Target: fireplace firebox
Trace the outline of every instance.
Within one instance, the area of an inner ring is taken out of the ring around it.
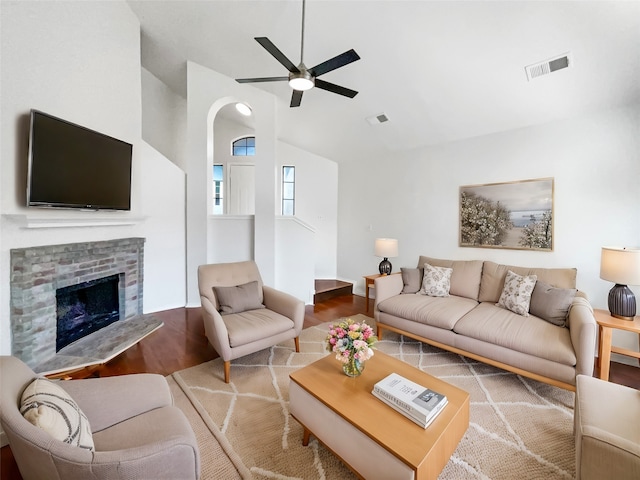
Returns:
[[[117,274],[57,289],[56,294],[57,333],[56,338],[56,353],[75,341],[101,329],[120,319],[120,296],[119,292],[120,274]]]

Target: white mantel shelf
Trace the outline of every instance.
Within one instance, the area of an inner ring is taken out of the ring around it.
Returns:
[[[122,226],[127,226],[136,225],[146,220],[146,216],[131,216],[127,215],[119,216],[106,216],[96,215],[88,216],[84,218],[80,216],[39,216],[23,214],[3,214],[2,217],[7,219],[18,225],[21,228],[28,229],[66,228],[89,227]]]

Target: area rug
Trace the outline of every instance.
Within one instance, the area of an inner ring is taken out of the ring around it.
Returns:
[[[290,373],[326,355],[324,343],[329,323],[303,330],[300,339],[300,353],[295,352],[292,340],[231,362],[231,384],[224,384],[222,360],[218,359],[174,373],[169,380],[178,395],[177,405],[184,410],[196,430],[202,456],[202,479],[352,479],[357,478],[336,457],[313,438],[308,447],[302,447],[302,428],[288,413],[288,389]],[[385,332],[384,339],[376,345],[378,349],[459,387],[470,393],[470,423],[469,428],[439,478],[448,480],[473,479],[571,479],[575,477],[573,427],[574,393],[531,380],[412,340],[397,334]],[[350,318],[374,325],[374,320],[359,314]]]

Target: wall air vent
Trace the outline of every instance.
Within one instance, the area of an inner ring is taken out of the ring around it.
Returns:
[[[389,121],[389,118],[383,113],[382,113],[369,117],[366,118],[367,122],[372,125],[375,125],[387,122]]]
[[[566,53],[547,60],[534,64],[525,67],[528,80],[530,81],[538,77],[546,75],[565,68],[571,67],[573,62],[570,53]]]

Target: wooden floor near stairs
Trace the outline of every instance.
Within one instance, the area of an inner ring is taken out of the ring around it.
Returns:
[[[164,326],[102,367],[98,371],[99,376],[110,376],[135,373],[157,373],[165,376],[179,370],[211,360],[218,357],[205,337],[202,317],[199,308],[180,308],[156,313],[157,317],[164,321]],[[359,313],[366,314],[366,306],[364,297],[349,294],[338,296],[305,308],[304,328]],[[640,389],[640,368],[612,362],[611,366],[610,381]],[[2,448],[0,460],[1,480],[13,480],[21,478],[9,446]],[[370,300],[369,312],[373,312],[373,300]]]
[[[352,295],[353,285],[352,283],[331,279],[315,279],[315,287],[314,304],[322,303],[330,299],[345,295]]]

